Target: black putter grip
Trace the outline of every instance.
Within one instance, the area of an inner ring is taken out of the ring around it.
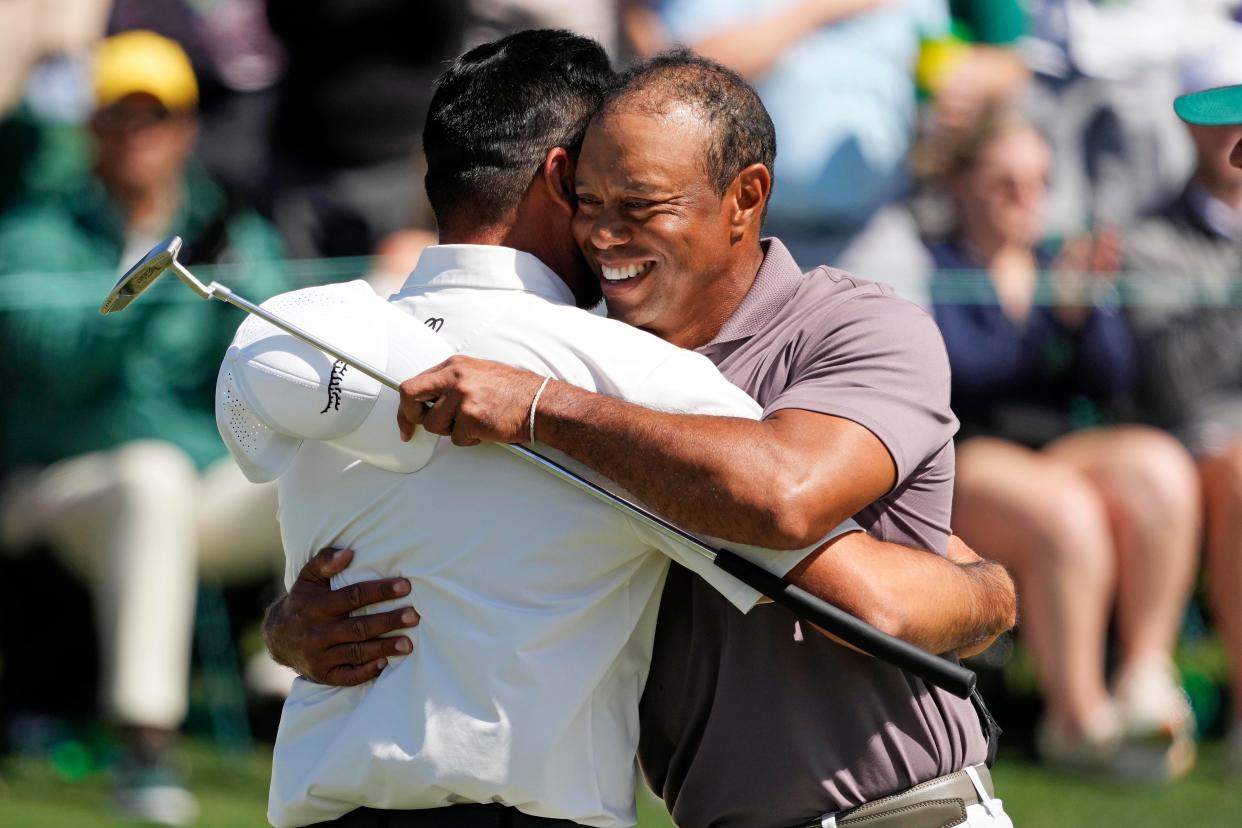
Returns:
[[[728,550],[719,549],[715,561],[716,565],[804,619],[868,654],[921,678],[962,699],[968,699],[976,684],[976,674],[957,663],[927,652],[909,643],[885,633],[875,627],[768,572],[759,566]]]

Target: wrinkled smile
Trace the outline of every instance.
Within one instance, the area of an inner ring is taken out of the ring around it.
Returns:
[[[629,280],[646,274],[654,264],[653,260],[618,266],[610,266],[601,264],[601,274],[606,281],[617,282]]]

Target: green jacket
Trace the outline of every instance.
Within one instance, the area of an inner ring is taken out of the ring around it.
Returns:
[[[125,239],[121,215],[101,184],[91,177],[60,193],[23,204],[0,217],[0,368],[8,384],[1,419],[0,465],[44,464],[140,438],[158,438],[182,447],[200,468],[225,454],[213,420],[214,381],[224,352],[243,315],[222,303],[202,301],[168,275],[119,315],[101,316],[97,309],[120,272]],[[192,172],[185,181],[186,200],[167,233],[181,235],[187,244],[182,259],[204,282],[217,278],[254,302],[291,288],[274,230],[253,212],[229,210],[224,193],[204,176]]]

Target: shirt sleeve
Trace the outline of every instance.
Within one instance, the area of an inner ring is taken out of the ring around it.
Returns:
[[[793,361],[788,386],[767,403],[764,417],[782,409],[801,409],[852,420],[871,431],[891,453],[900,482],[951,440],[958,423],[950,408],[950,371],[944,343],[934,321],[916,305],[886,293],[877,292],[852,299],[822,328],[807,332]]]
[[[652,527],[636,519],[631,519],[631,525],[640,540],[696,573],[741,611],[745,613],[764,599],[763,594],[717,566],[688,541]],[[823,538],[808,547],[792,550],[772,550],[754,546],[723,541],[709,536],[699,536],[711,548],[725,548],[758,565],[772,574],[782,578],[810,554],[835,538],[862,529],[854,520],[849,519],[836,527]]]

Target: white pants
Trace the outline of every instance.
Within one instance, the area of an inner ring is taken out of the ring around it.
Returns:
[[[199,474],[183,451],[165,442],[143,439],[114,449],[67,459],[44,469],[10,477],[0,509],[4,548],[17,550],[41,542],[53,548],[66,566],[86,581],[93,595],[102,652],[102,704],[107,715],[124,725],[174,729],[185,716],[197,572],[228,579],[279,573],[282,563],[274,484],[256,486],[245,479],[229,457]]]

